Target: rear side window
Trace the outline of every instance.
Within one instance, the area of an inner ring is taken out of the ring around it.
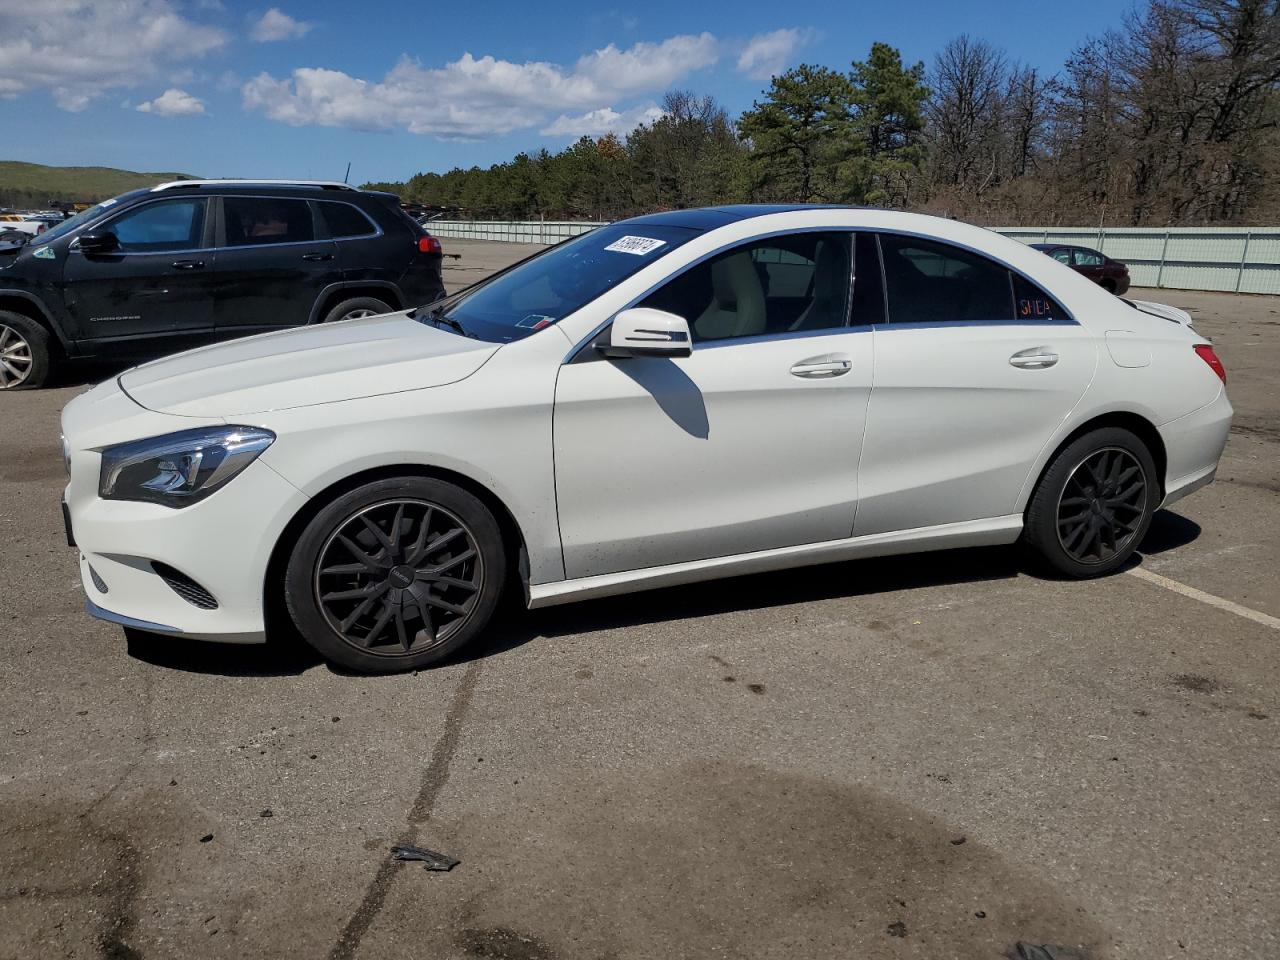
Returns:
[[[224,197],[223,202],[226,246],[263,245],[281,243],[308,242],[315,239],[314,230],[310,207],[306,200],[285,198],[258,198]]]
[[[127,212],[105,225],[104,230],[117,236],[120,250],[127,252],[153,252],[197,249],[201,246],[204,223],[205,201],[200,199],[183,199],[150,203]]]
[[[350,204],[338,202],[321,202],[319,207],[332,238],[337,239],[366,236],[376,233],[376,227],[364,213]]]
[[[1099,266],[1103,265],[1105,259],[1101,253],[1085,248],[1074,248],[1074,261],[1076,265],[1085,266]]]
[[[1060,305],[1031,282],[984,256],[948,244],[912,237],[884,234],[880,236],[890,323],[935,323],[1063,320],[1070,319]]]

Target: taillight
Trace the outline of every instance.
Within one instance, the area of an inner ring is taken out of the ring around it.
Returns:
[[[424,254],[441,253],[442,249],[439,240],[433,236],[427,235],[418,238],[417,244],[417,248],[419,252]]]
[[[1192,347],[1197,354],[1214,371],[1225,385],[1227,378],[1225,369],[1212,346],[1208,344],[1197,344]]]

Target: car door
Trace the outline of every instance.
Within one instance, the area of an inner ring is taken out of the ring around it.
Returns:
[[[1103,279],[1105,271],[1105,257],[1096,251],[1085,248],[1072,248],[1072,264],[1075,269],[1096,283]]]
[[[119,248],[109,253],[86,253],[72,240],[63,269],[64,300],[69,313],[85,339],[138,338],[198,339],[208,336],[213,326],[213,299],[210,281],[215,262],[208,222],[208,199],[188,196],[148,201],[128,209],[95,227],[94,232],[114,234]]]
[[[318,224],[313,205],[303,197],[225,196],[219,199],[220,219],[218,226],[219,252],[215,292],[215,323],[220,337],[247,334],[261,330],[306,324],[313,318],[313,309],[324,290],[342,279],[336,255],[336,244]]]
[[[879,315],[859,310],[862,303],[880,304],[878,267],[853,281],[854,326],[849,326],[852,234],[828,231],[767,238],[743,245],[693,265],[636,304],[677,313],[689,321],[694,345],[690,357],[606,359],[588,345],[559,371],[554,409],[554,445],[558,510],[567,577],[576,578],[849,537],[858,495],[857,472],[872,372],[870,325]],[[596,341],[607,342],[608,328]]]
[[[860,493],[855,534],[863,535],[1015,514],[1018,495],[1039,452],[1083,394],[1092,377],[1097,355],[1095,340],[1040,288],[1005,266],[969,250],[917,237],[881,234],[889,322],[875,329],[875,379],[860,470]]]

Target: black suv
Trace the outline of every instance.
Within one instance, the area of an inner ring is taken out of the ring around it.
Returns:
[[[25,244],[0,244],[0,390],[40,386],[55,364],[74,358],[142,359],[272,329],[346,319],[426,304],[443,296],[440,243],[402,211],[395,195],[354,189],[342,183],[196,180],[168,183],[109,199],[59,224]]]

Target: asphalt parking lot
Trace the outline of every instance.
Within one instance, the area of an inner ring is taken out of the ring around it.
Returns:
[[[1134,294],[1189,308],[1226,363],[1236,418],[1217,482],[1156,517],[1137,573],[1071,584],[1026,573],[1013,550],[982,550],[856,562],[509,615],[486,645],[443,669],[385,678],[341,674],[295,646],[225,647],[167,640],[127,643],[119,629],[84,616],[75,555],[62,541],[58,412],[84,385],[0,396],[0,957],[418,957],[562,960],[689,957],[1001,958],[1022,942],[1073,945],[1079,958],[1276,958],[1280,949],[1280,402],[1280,298],[1138,290]],[[450,284],[468,283],[531,247],[446,241]],[[389,846],[417,842],[463,861],[447,875],[389,861]]]

